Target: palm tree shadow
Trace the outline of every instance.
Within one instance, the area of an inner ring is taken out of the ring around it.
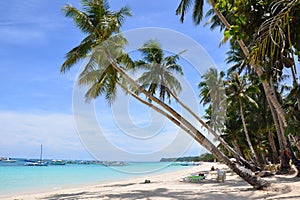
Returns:
[[[211,192],[188,190],[170,190],[166,188],[159,188],[155,189],[132,190],[128,192],[119,192],[107,194],[100,194],[100,192],[84,192],[69,194],[65,194],[53,195],[48,197],[42,198],[49,200],[62,200],[85,199],[110,199],[114,200],[115,199],[176,199],[180,200],[184,199],[188,200],[205,199],[225,199],[236,200],[257,199],[261,199],[261,197],[253,197],[251,192],[248,196],[242,197],[239,195],[239,191],[218,191],[216,190]],[[272,195],[268,197],[272,200]],[[299,196],[294,196],[297,197]]]
[[[164,187],[152,189],[142,189],[142,184],[118,184],[113,186],[122,187],[136,185],[137,190],[123,191],[113,191],[107,194],[101,194],[101,191],[89,192],[83,192],[67,194],[57,194],[53,195],[43,198],[49,200],[62,200],[85,199],[145,199],[185,199],[189,200],[204,199],[228,199],[233,200],[256,199],[262,199],[262,196],[257,196],[256,190],[250,187],[244,188],[244,184],[239,183],[235,183],[235,181],[230,181],[222,183],[218,183],[211,181],[196,183],[183,183],[182,186],[185,184],[192,184],[199,185],[199,188],[195,189],[169,189]],[[278,191],[277,193],[268,194],[268,199],[276,199],[278,192],[281,194],[288,193],[289,191]],[[210,184],[209,190],[200,187],[204,184]],[[242,196],[239,194],[243,192],[249,192],[248,196]],[[224,190],[214,189],[217,187],[221,187],[225,185]],[[296,198],[300,196],[290,196],[290,198]],[[239,186],[242,186],[242,188],[235,188]],[[264,193],[261,194],[265,197]],[[141,189],[137,189],[140,187]]]

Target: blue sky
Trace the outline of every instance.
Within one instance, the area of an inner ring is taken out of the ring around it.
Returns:
[[[72,95],[75,79],[81,63],[76,66],[69,72],[63,75],[59,73],[60,67],[64,60],[65,53],[75,46],[82,40],[83,36],[70,19],[65,18],[61,10],[62,6],[68,2],[80,9],[79,1],[75,0],[70,1],[52,0],[29,0],[25,1],[11,0],[0,2],[0,72],[1,76],[0,81],[0,138],[0,156],[35,158],[39,157],[39,145],[44,144],[44,156],[48,158],[79,159],[91,159],[92,157],[84,147],[76,130],[72,107]],[[128,5],[132,10],[134,17],[128,18],[122,30],[126,31],[138,28],[149,27],[158,27],[171,29],[187,35],[200,44],[208,53],[219,68],[224,70],[225,66],[224,59],[228,46],[217,47],[222,36],[217,30],[211,32],[208,27],[203,28],[203,23],[199,26],[195,26],[188,15],[184,24],[180,23],[175,11],[179,1],[160,1],[154,0],[137,1],[130,0],[126,1],[109,1],[112,9],[117,9],[124,5]],[[159,133],[164,141],[174,137],[170,133],[178,130],[168,122],[141,106],[134,104],[128,106],[136,126],[149,129],[149,125],[163,122]],[[111,113],[118,107],[111,108],[100,98],[95,105],[98,120],[105,121],[104,133],[120,133],[117,127],[110,122],[114,120],[106,114]],[[145,143],[131,144],[129,139],[115,139],[121,149],[129,152],[128,146],[135,147],[135,152],[149,152],[151,148],[146,147]],[[197,155],[204,150],[198,145],[194,144],[187,150],[186,155]],[[106,160],[111,156],[103,148],[103,152],[97,157]],[[199,79],[194,77],[188,69],[185,77]],[[154,141],[158,148],[165,145]],[[173,155],[171,148],[166,151]],[[97,151],[102,148],[99,142]],[[123,157],[119,155],[113,158],[118,159]],[[158,159],[158,154],[152,158]],[[143,112],[148,116],[142,116]],[[145,118],[149,120],[139,120]]]

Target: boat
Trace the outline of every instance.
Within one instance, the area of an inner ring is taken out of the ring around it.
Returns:
[[[126,164],[124,162],[118,161],[111,161],[113,162],[107,161],[101,162],[102,165],[107,166],[123,166]]]
[[[28,166],[47,166],[48,164],[46,161],[45,163],[42,159],[43,147],[41,144],[40,159],[40,160],[32,162],[27,162],[23,165]]]
[[[23,165],[28,166],[46,166],[49,164],[47,162],[39,161],[35,162],[27,162]]]
[[[200,165],[200,162],[183,162],[179,165],[184,166],[196,166]]]
[[[13,160],[8,157],[7,158],[3,157],[1,157],[0,160],[0,162],[7,163],[13,163],[17,161],[15,160]]]
[[[62,160],[53,160],[49,163],[52,165],[65,165],[65,162]]]

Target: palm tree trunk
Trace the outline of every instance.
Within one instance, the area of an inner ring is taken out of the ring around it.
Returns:
[[[275,110],[274,109],[272,105],[270,103],[269,106],[270,104],[269,108],[270,108],[273,119],[273,121],[275,125],[276,132],[278,137],[279,146],[282,151],[284,148],[284,146],[282,142],[282,136],[280,127],[278,121]],[[269,99],[266,100],[269,102]]]
[[[284,122],[278,117],[280,132],[279,130],[279,134],[281,134],[280,138],[281,138],[282,145],[283,149],[286,149],[287,147],[287,141],[284,135],[284,129],[285,131]],[[274,94],[276,94],[276,91],[274,85],[274,81],[273,83],[272,79],[270,79],[271,89]]]
[[[291,145],[292,147],[292,142],[298,149],[299,151],[300,149],[299,141],[300,141],[298,137],[295,138],[293,135],[289,134],[288,137],[288,146],[291,152],[291,156],[293,164],[294,164],[297,169],[298,173],[297,172],[297,177],[300,177],[300,162],[295,155],[293,151]]]
[[[257,156],[255,152],[249,136],[248,131],[245,120],[243,110],[242,103],[241,99],[239,99],[239,103],[240,111],[241,116],[243,125],[246,138],[247,142],[251,152],[252,156],[253,157],[256,164],[258,164],[259,161]]]
[[[260,162],[261,166],[265,166],[267,164],[266,155],[264,150],[260,151],[262,152],[258,152],[260,153],[256,155],[260,156],[258,157],[259,161],[259,164]],[[259,140],[259,146],[264,146],[262,144],[262,140]]]
[[[290,167],[287,156],[286,156],[284,152],[285,152],[286,148],[285,143],[283,142],[285,139],[283,133],[282,135],[282,130],[278,121],[276,113],[274,110],[273,106],[270,104],[269,103],[270,107],[269,105],[272,115],[275,126],[278,139],[280,150],[280,157],[281,173],[287,173],[290,168]],[[269,99],[266,100],[269,102]]]
[[[269,99],[269,103],[270,107],[273,106],[275,110],[278,117],[278,120],[283,123],[282,124],[284,128],[283,129],[287,126],[287,123],[285,117],[285,113],[278,100],[276,96],[276,93],[273,92],[271,87],[269,83],[264,79],[262,78],[261,80],[267,99]],[[250,64],[259,77],[260,78],[261,78],[263,74],[263,73],[262,69],[257,66],[254,61],[250,59],[250,55],[249,51],[243,41],[239,39],[236,40],[243,51],[244,55],[250,60]],[[223,15],[217,10],[213,1],[209,0],[209,2],[212,6],[214,11],[219,18],[229,31],[231,28],[231,26]],[[284,152],[281,152],[281,158],[283,170],[289,166],[285,165],[287,164],[287,157],[285,154]],[[284,130],[283,131],[280,132],[284,132]]]
[[[241,158],[243,154],[239,145],[236,139],[234,139],[233,138],[232,143],[239,155],[241,155]]]
[[[269,186],[269,182],[262,180],[255,176],[246,172],[241,168],[232,163],[229,158],[225,155],[212,143],[198,130],[184,118],[174,110],[170,107],[155,97],[150,94],[133,80],[128,74],[126,74],[124,70],[107,54],[107,58],[108,60],[112,65],[120,74],[123,78],[125,78],[128,82],[142,93],[151,100],[159,105],[165,109],[181,123],[185,125],[187,129],[188,129],[196,136],[195,140],[209,151],[220,161],[226,164],[229,168],[235,172],[243,179],[255,188],[258,189],[263,189]]]
[[[270,101],[274,107],[279,118],[283,121],[284,127],[288,126],[287,125],[285,117],[285,113],[277,99],[276,94],[273,93],[269,84],[265,79],[261,79],[262,83],[266,96]],[[257,66],[254,61],[250,59],[250,55],[249,51],[243,41],[237,38],[237,41],[247,59],[251,60],[250,61],[250,65],[258,75],[260,79],[262,77],[263,73],[262,69]],[[225,26],[229,31],[231,28],[231,26],[224,16],[216,9],[215,4],[212,0],[207,1],[211,4],[213,9],[215,13]]]
[[[277,150],[275,143],[273,134],[271,130],[269,130],[268,133],[268,138],[269,144],[272,152],[271,156],[272,154],[272,159],[273,163],[277,164],[278,162],[279,164],[279,159],[277,158],[279,158]]]
[[[293,145],[297,147],[298,151],[300,151],[300,138],[297,136],[296,136],[289,134],[289,136],[291,139],[293,143]]]
[[[195,135],[192,135],[190,130],[187,128],[177,120],[173,117],[161,109],[149,102],[144,100],[137,95],[131,91],[129,90],[120,83],[118,81],[118,85],[121,86],[124,91],[129,94],[136,99],[150,108],[161,114],[167,118],[176,125],[182,129],[194,138],[195,138]]]
[[[287,141],[284,135],[284,130],[285,130],[284,126],[284,122],[278,117],[279,125],[278,138],[280,146],[280,155],[281,165],[279,173],[284,174],[289,173],[289,172],[291,169],[290,162],[289,164],[290,159],[288,155],[289,150],[287,146]],[[271,85],[271,89],[274,94],[276,94],[275,88],[272,79],[270,81]]]
[[[167,88],[168,91],[175,100],[186,110],[204,127],[223,145],[223,147],[227,149],[232,155],[235,158],[244,165],[248,168],[252,170],[253,172],[257,171],[261,171],[262,169],[256,165],[254,165],[250,163],[243,157],[242,158],[242,154],[239,153],[232,148],[222,137],[218,134],[208,125],[194,112],[179,99],[172,91]]]
[[[289,156],[296,168],[298,172],[297,173],[297,177],[300,177],[300,162],[296,157],[292,149],[291,144],[291,142],[288,138],[288,147],[290,151],[290,156]]]

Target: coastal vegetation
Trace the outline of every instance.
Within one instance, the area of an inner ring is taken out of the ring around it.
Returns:
[[[121,88],[129,95],[158,112],[190,135],[219,161],[224,163],[233,171],[255,188],[263,189],[269,186],[268,182],[243,169],[247,168],[253,171],[262,170],[269,162],[280,165],[279,173],[288,174],[292,171],[290,160],[295,165],[300,177],[299,146],[300,108],[300,86],[298,81],[297,66],[300,54],[300,37],[299,32],[300,14],[300,0],[285,1],[281,0],[269,1],[223,1],[208,1],[211,7],[207,14],[211,19],[206,23],[213,29],[218,29],[223,32],[224,37],[220,44],[227,42],[231,45],[227,55],[227,61],[230,68],[225,72],[219,72],[214,69],[209,70],[203,77],[199,85],[199,91],[201,102],[206,108],[204,119],[196,114],[178,98],[178,94],[182,89],[178,80],[175,75],[183,76],[183,67],[178,64],[179,59],[182,52],[169,56],[165,55],[159,42],[149,39],[140,49],[142,58],[135,62],[124,49],[128,41],[120,33],[126,17],[132,17],[129,7],[123,7],[118,11],[111,11],[107,0],[82,0],[83,10],[79,10],[71,5],[66,5],[63,9],[67,17],[72,18],[78,28],[87,35],[78,45],[66,54],[66,59],[61,68],[61,72],[65,72],[83,59],[89,59],[79,77],[79,84],[88,85],[86,96],[87,101],[103,95],[111,105],[117,97],[117,87]],[[175,12],[183,23],[190,8],[193,8],[192,17],[197,26],[203,19],[203,0],[182,0]],[[219,146],[214,145],[199,129],[172,107],[172,100],[177,103],[190,114],[220,142]],[[142,75],[136,79],[131,74],[136,70],[143,70]],[[234,156],[236,163],[229,158]],[[214,84],[208,84],[214,79]]]
[[[161,158],[160,162],[201,162],[199,161],[204,162],[213,162],[215,159],[213,155],[209,153],[204,153],[206,154],[203,154],[199,156],[190,156],[186,157],[172,158]]]

